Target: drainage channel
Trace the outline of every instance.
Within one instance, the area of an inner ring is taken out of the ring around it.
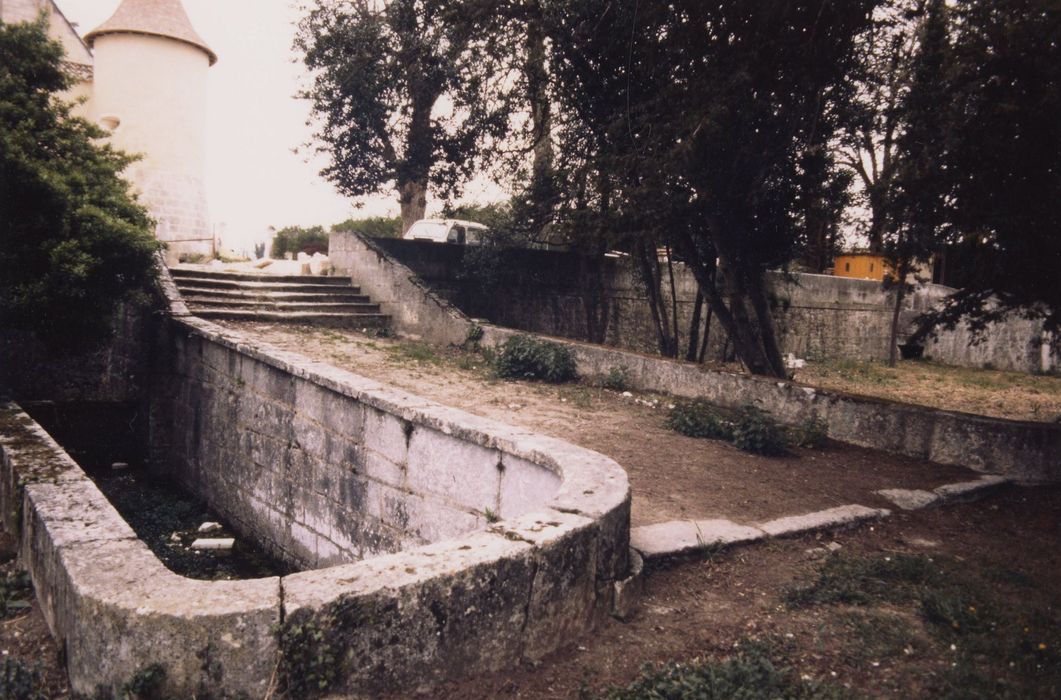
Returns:
[[[39,402],[22,405],[27,413],[51,434],[81,467],[141,539],[167,568],[179,575],[199,580],[232,580],[261,578],[292,573],[294,569],[266,553],[252,541],[239,535],[201,500],[173,481],[150,474],[146,468],[146,444],[142,412],[136,404]]]

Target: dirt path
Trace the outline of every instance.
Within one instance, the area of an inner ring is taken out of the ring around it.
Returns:
[[[663,427],[669,398],[642,393],[628,398],[617,392],[575,384],[557,386],[528,382],[504,382],[491,378],[479,355],[404,341],[371,338],[351,331],[265,324],[227,323],[281,349],[297,352],[454,407],[561,438],[611,456],[628,471],[633,494],[632,523],[636,526],[676,519],[724,517],[747,524],[850,503],[887,507],[872,491],[885,488],[927,488],[976,477],[971,471],[840,444],[831,444],[820,450],[797,449],[787,457],[761,457],[742,452],[724,442],[686,438]]]

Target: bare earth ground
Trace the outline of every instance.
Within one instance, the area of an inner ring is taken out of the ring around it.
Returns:
[[[510,382],[493,379],[478,354],[389,339],[371,338],[353,331],[269,324],[229,323],[224,325],[244,331],[270,344],[345,368],[355,373],[482,416],[534,429],[606,454],[624,467],[629,475],[633,497],[632,521],[635,526],[685,518],[702,519],[724,517],[745,524],[852,503],[870,506],[888,506],[872,492],[883,488],[929,488],[977,476],[967,470],[835,443],[820,449],[796,449],[786,457],[762,457],[745,453],[724,442],[684,437],[663,427],[669,397],[639,393],[634,397],[624,397],[621,393],[579,384],[555,386],[531,382]]]
[[[803,369],[796,370],[795,379],[802,383],[829,389],[952,410],[1018,420],[1047,422],[1061,420],[1061,375],[1035,375],[1019,372],[953,367],[925,361],[900,361],[894,369],[884,363],[851,361],[808,362]]]
[[[775,665],[792,668],[794,676],[823,682],[855,697],[1054,698],[1061,696],[1061,488],[1035,490],[1012,487],[983,501],[895,515],[885,521],[823,538],[811,536],[726,551],[705,559],[689,560],[650,574],[640,610],[631,622],[607,621],[593,634],[583,638],[575,649],[549,655],[537,666],[451,684],[432,696],[452,699],[505,698],[543,699],[596,697],[605,687],[625,686],[636,678],[644,665],[730,657],[743,640],[762,642]],[[867,561],[882,567],[919,564],[945,572],[944,578],[914,589],[909,600],[889,594],[898,587],[869,575],[862,587],[885,589],[859,604],[831,603],[799,607],[786,598],[787,590],[810,583],[828,559],[855,571]],[[841,544],[837,554],[825,554],[823,544]]]

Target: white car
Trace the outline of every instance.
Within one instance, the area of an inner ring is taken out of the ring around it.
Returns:
[[[442,243],[452,243],[460,245],[471,244],[481,244],[488,227],[478,223],[454,219],[422,219],[415,222],[403,236],[404,240],[418,240]]]

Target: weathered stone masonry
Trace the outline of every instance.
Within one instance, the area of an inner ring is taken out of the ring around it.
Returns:
[[[307,643],[328,658],[329,691],[359,695],[410,688],[444,678],[506,668],[568,644],[612,610],[613,593],[628,567],[629,491],[625,473],[612,461],[594,452],[390,390],[346,372],[264,346],[194,318],[169,319],[157,342],[171,351],[160,356],[151,418],[154,470],[170,470],[247,535],[302,567],[328,566],[281,577],[235,582],[190,581],[166,570],[60,447],[12,403],[0,409],[1,507],[21,517],[4,525],[20,534],[20,550],[54,634],[65,650],[73,690],[91,695],[98,686],[117,690],[138,670],[156,661],[166,667],[166,693],[187,698],[200,690],[263,697],[270,682],[322,671],[301,666]]]

